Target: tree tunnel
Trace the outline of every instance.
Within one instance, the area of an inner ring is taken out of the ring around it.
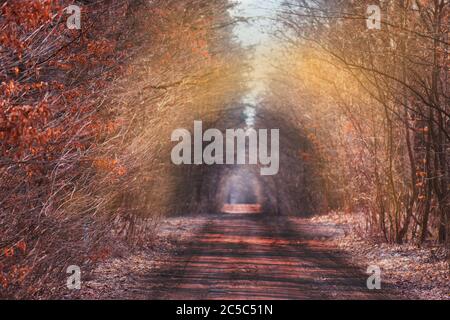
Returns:
[[[280,129],[280,161],[278,174],[270,176],[261,176],[260,171],[260,165],[190,165],[172,166],[172,176],[176,180],[177,187],[171,196],[173,201],[181,205],[175,214],[218,213],[225,204],[260,204],[264,214],[309,216],[322,210],[325,202],[321,190],[321,183],[312,163],[304,160],[300,154],[314,154],[314,149],[301,128],[285,116],[272,112],[270,108],[262,106],[254,106],[242,104],[229,110],[221,116],[219,122],[207,124],[209,128],[217,128],[223,132],[227,129],[248,128],[249,124],[248,114],[252,115],[251,126],[257,129]]]

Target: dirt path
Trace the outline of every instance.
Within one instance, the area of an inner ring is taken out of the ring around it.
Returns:
[[[133,283],[126,289],[128,298],[133,299],[385,299],[390,298],[389,288],[385,286],[381,291],[369,291],[366,286],[367,275],[351,265],[344,255],[328,245],[327,238],[333,236],[334,229],[324,226],[320,227],[308,225],[307,220],[257,215],[218,215],[211,217],[195,238],[184,244],[185,249],[169,257],[162,266],[144,274],[132,275]]]

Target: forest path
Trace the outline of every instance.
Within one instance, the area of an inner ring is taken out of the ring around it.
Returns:
[[[201,229],[200,233],[184,246],[184,250],[170,256],[161,267],[135,278],[134,287],[128,289],[129,298],[146,299],[387,299],[392,298],[387,287],[373,291],[367,289],[366,283],[368,275],[350,263],[344,255],[326,243],[333,234],[333,228],[312,226],[304,219],[269,216],[258,214],[225,214],[212,216]]]

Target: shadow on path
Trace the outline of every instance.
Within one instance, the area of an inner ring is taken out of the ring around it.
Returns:
[[[313,229],[303,220],[292,220],[282,216],[248,215],[217,215],[212,217],[203,230],[193,242],[186,245],[186,249],[173,257],[160,269],[150,274],[142,275],[138,286],[129,289],[143,299],[389,299],[388,288],[377,291],[369,291],[366,286],[367,275],[350,264],[343,255],[329,246],[326,240],[327,234],[326,230]]]

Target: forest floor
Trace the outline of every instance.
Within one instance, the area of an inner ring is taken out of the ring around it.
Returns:
[[[388,282],[395,287],[397,291],[406,298],[413,299],[442,300],[450,300],[450,268],[445,256],[445,250],[440,246],[435,246],[431,242],[421,247],[411,244],[396,245],[394,244],[378,243],[364,236],[361,215],[353,214],[331,213],[327,215],[315,217],[310,220],[315,224],[327,224],[335,228],[343,230],[344,234],[333,239],[330,243],[352,257],[353,262],[362,267],[372,265],[381,267],[383,281]]]
[[[266,216],[255,214],[225,214],[178,218],[168,218],[159,225],[157,235],[151,247],[138,253],[133,253],[103,262],[94,272],[89,280],[84,282],[80,295],[84,299],[422,299],[449,299],[448,267],[433,249],[419,249],[409,246],[392,246],[372,244],[357,237],[349,237],[352,221],[336,214],[307,219],[301,218]],[[378,265],[382,270],[382,290],[368,290],[366,283],[368,276],[365,272],[369,265]]]

